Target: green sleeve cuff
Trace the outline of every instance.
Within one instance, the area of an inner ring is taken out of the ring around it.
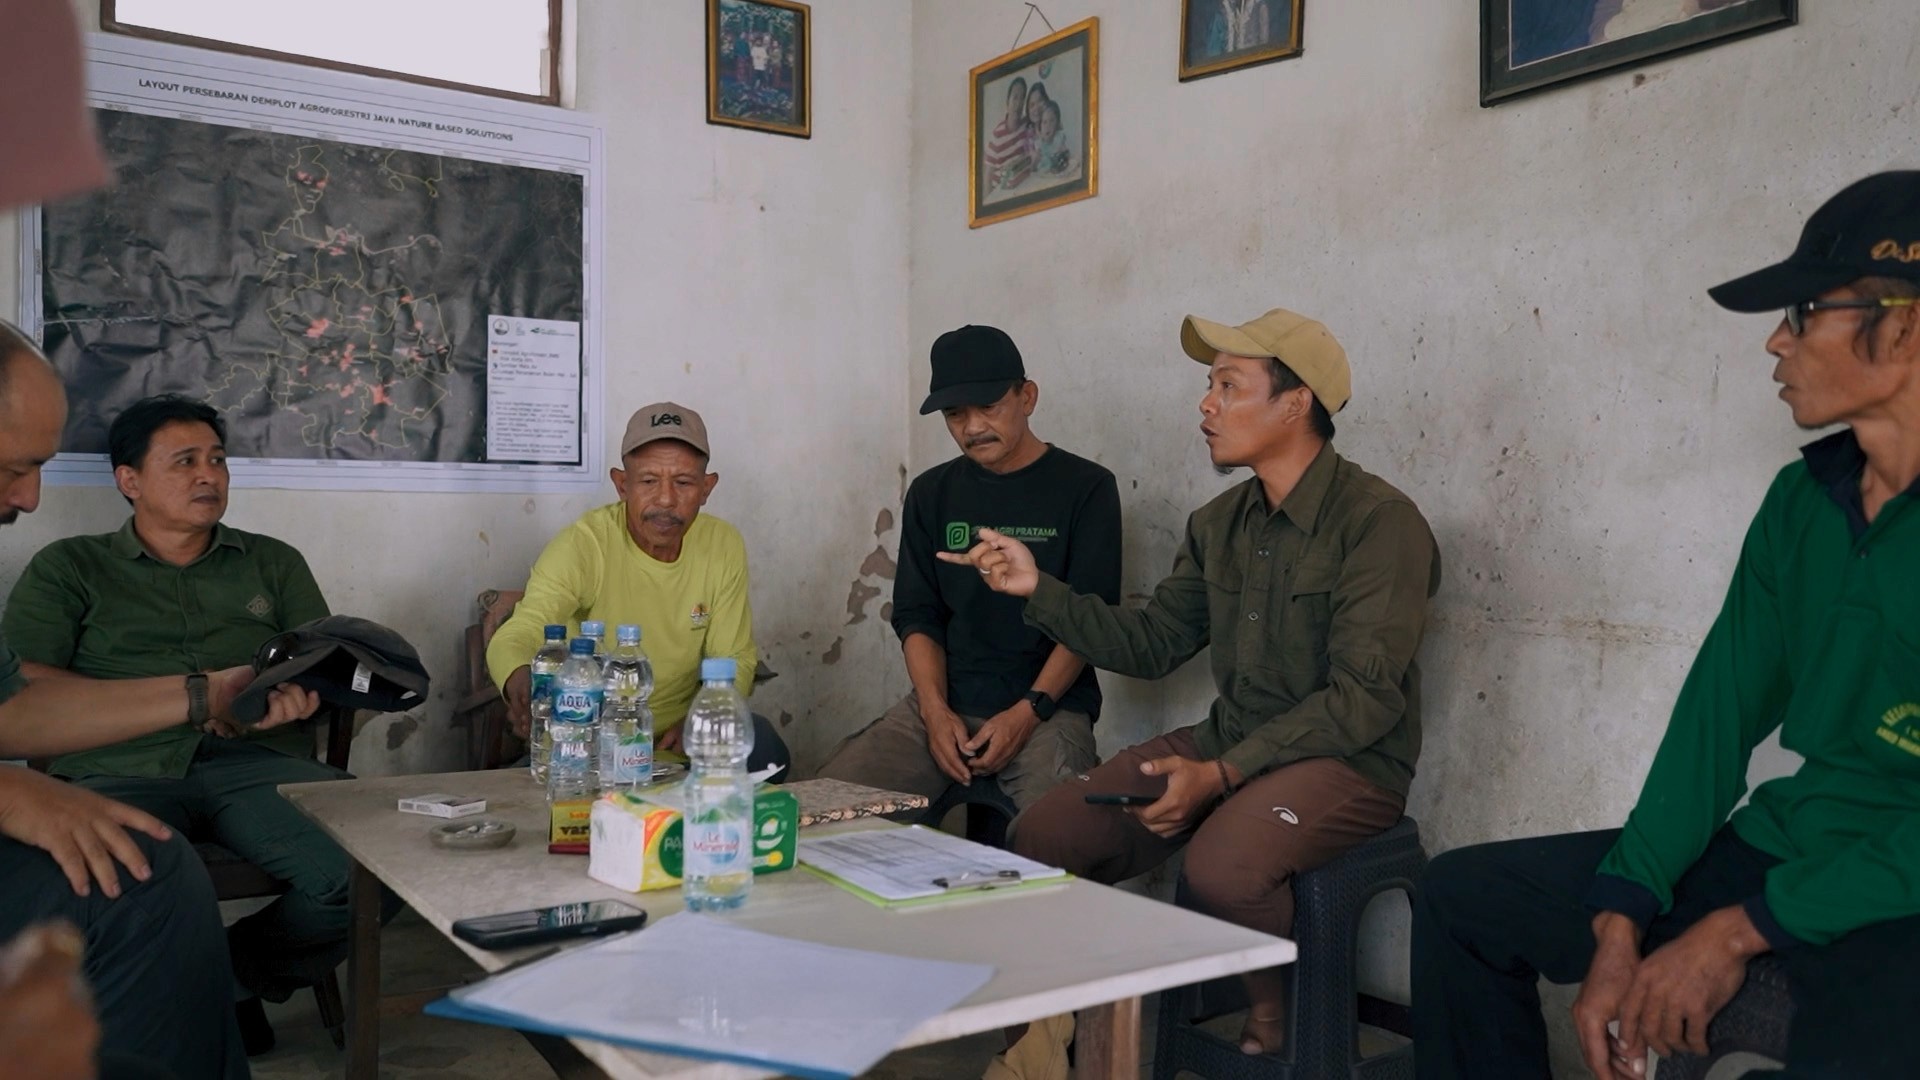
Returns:
[[[1227,750],[1219,759],[1238,770],[1242,776],[1242,783],[1250,782],[1270,769],[1275,764],[1276,756],[1249,739]]]
[[[1023,612],[1023,618],[1030,625],[1046,630],[1064,616],[1072,590],[1066,584],[1046,573],[1041,573],[1036,588],[1028,599]]]

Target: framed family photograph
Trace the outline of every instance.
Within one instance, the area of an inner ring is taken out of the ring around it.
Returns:
[[[810,139],[811,131],[811,70],[810,7],[794,0],[707,0],[707,122]]]
[[[1302,53],[1302,11],[1305,0],[1181,0],[1180,82],[1298,56]]]
[[[1481,0],[1482,30],[1481,67],[1481,105],[1488,106],[1549,87],[1607,73],[1680,52],[1706,47],[1797,23],[1797,0]]]
[[[976,67],[970,73],[969,227],[978,227],[1091,197],[1097,193],[1098,18],[1091,18]]]

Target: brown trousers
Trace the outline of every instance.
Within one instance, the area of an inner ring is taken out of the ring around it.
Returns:
[[[1331,758],[1306,758],[1255,778],[1205,812],[1196,828],[1173,838],[1158,838],[1125,808],[1085,803],[1086,793],[1161,794],[1166,780],[1140,774],[1140,764],[1169,755],[1204,761],[1189,726],[1118,752],[1111,760],[1053,789],[1012,823],[1010,844],[1019,854],[1109,885],[1145,872],[1186,846],[1184,873],[1192,899],[1203,913],[1280,937],[1291,933],[1294,911],[1291,876],[1319,866],[1398,822],[1404,809],[1403,797],[1371,783],[1342,761]]]

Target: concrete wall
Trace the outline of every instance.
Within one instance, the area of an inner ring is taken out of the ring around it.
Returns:
[[[910,10],[887,0],[818,0],[814,5],[816,135],[808,141],[705,125],[702,6],[601,1],[580,8],[577,106],[600,115],[608,132],[607,423],[616,436],[631,409],[667,397],[701,409],[712,430],[720,484],[708,509],[741,527],[753,558],[753,599],[761,648],[780,677],[755,695],[755,707],[781,720],[803,761],[819,757],[830,734],[877,710],[906,684],[874,599],[849,611],[848,589],[886,567],[868,563],[879,513],[898,504],[905,436],[908,132]],[[613,498],[610,484],[604,496],[446,495],[235,490],[229,522],[276,535],[302,547],[335,610],[388,622],[419,646],[436,680],[434,701],[419,715],[375,720],[355,743],[354,768],[368,775],[458,768],[463,736],[448,727],[460,636],[481,587],[517,587],[547,539],[586,508]],[[0,597],[38,546],[61,535],[115,528],[125,505],[108,489],[49,489],[41,510],[0,534]],[[0,222],[0,313],[13,314],[17,290],[13,218]]]
[[[1027,10],[1014,0],[958,4],[922,0],[915,8],[911,338],[920,390],[926,349],[937,333],[970,320],[1002,325],[1022,347],[1044,394],[1035,429],[1116,471],[1126,511],[1125,592],[1143,595],[1168,569],[1185,514],[1231,483],[1212,473],[1195,426],[1204,373],[1179,352],[1176,327],[1185,312],[1236,322],[1281,305],[1323,318],[1349,349],[1356,397],[1339,419],[1338,449],[1413,495],[1439,535],[1447,568],[1427,646],[1426,745],[1411,803],[1431,850],[1498,837],[1617,825],[1632,802],[1692,654],[1714,615],[1746,524],[1773,473],[1806,440],[1774,398],[1763,342],[1773,320],[1721,313],[1703,290],[1790,251],[1804,215],[1849,179],[1914,158],[1915,64],[1920,8],[1907,0],[1804,5],[1803,25],[1487,110],[1477,106],[1478,4],[1405,0],[1307,3],[1305,57],[1180,85],[1176,78],[1179,5],[1169,0],[1057,0],[1044,6],[1055,27],[1101,16],[1100,192],[1097,198],[974,231],[966,227],[967,69],[1005,51]],[[1160,686],[1109,677],[1104,751],[1200,718],[1211,695],[1203,657]],[[1404,939],[1390,917],[1375,928],[1371,981],[1392,991],[1403,983]],[[955,452],[937,422],[914,421],[910,465],[916,472]],[[1777,750],[1760,768],[1787,767]]]

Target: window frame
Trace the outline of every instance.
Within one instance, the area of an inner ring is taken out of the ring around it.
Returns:
[[[101,30],[127,36],[382,78],[544,105],[558,106],[562,105],[561,56],[563,40],[563,0],[547,0],[549,22],[546,94],[530,94],[361,65],[298,53],[280,51],[122,22],[116,18],[116,0],[99,0]]]

